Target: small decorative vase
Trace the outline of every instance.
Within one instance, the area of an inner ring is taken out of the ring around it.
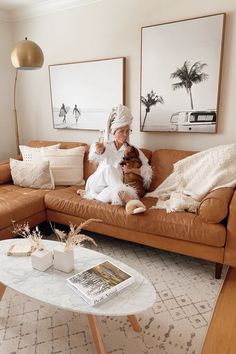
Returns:
[[[53,256],[52,251],[46,250],[35,250],[31,255],[31,259],[32,267],[38,270],[43,271],[44,271],[53,265]]]
[[[54,268],[58,270],[66,273],[70,273],[74,268],[74,254],[73,249],[68,251],[66,251],[64,250],[65,246],[64,244],[59,244],[54,248],[53,253],[54,251]]]

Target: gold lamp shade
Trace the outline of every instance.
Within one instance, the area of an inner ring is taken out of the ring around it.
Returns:
[[[13,50],[11,54],[11,60],[13,65],[16,69],[23,70],[28,70],[37,69],[42,67],[44,61],[44,57],[43,53],[41,49],[36,43],[25,38],[25,40],[23,40],[18,43],[17,44]]]

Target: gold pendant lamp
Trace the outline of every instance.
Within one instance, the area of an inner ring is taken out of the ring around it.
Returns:
[[[13,65],[16,69],[23,70],[30,70],[37,69],[42,67],[44,61],[44,57],[43,53],[41,49],[36,43],[25,38],[25,40],[20,41],[15,47],[12,51],[11,56],[11,60]]]

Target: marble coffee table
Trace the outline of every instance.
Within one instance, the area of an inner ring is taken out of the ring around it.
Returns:
[[[98,354],[105,354],[105,350],[99,328],[97,316],[127,316],[132,326],[135,331],[141,331],[141,328],[136,318],[135,314],[142,312],[152,306],[156,298],[156,291],[150,282],[141,274],[137,271],[121,262],[113,258],[92,250],[81,247],[75,248],[75,270],[69,274],[58,271],[51,267],[44,272],[41,272],[32,268],[30,257],[23,257],[7,256],[6,253],[12,244],[20,242],[28,242],[23,239],[8,240],[0,241],[0,301],[7,286],[25,295],[35,299],[60,308],[71,311],[79,312],[87,315],[88,320]],[[127,287],[105,302],[94,306],[89,305],[66,284],[66,278],[100,262],[105,259],[109,259],[135,277],[135,282]],[[59,243],[56,241],[51,241],[43,240],[44,246],[48,249],[52,249]]]

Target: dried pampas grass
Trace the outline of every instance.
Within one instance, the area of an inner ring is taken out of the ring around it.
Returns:
[[[23,224],[15,224],[15,221],[12,220],[13,228],[12,234],[19,235],[28,240],[29,240],[35,250],[44,250],[44,247],[42,242],[42,238],[43,236],[40,231],[37,225],[35,228],[36,229],[30,230],[29,222],[27,222]]]
[[[88,220],[82,223],[78,226],[76,226],[71,223],[69,223],[70,231],[67,233],[58,229],[52,227],[52,229],[55,234],[59,239],[60,241],[65,243],[65,246],[64,251],[68,251],[72,249],[76,246],[79,245],[83,245],[83,243],[87,241],[92,243],[96,246],[97,246],[96,242],[90,237],[80,233],[82,229],[86,227],[89,223],[94,222],[102,222],[102,220],[98,219],[88,219]]]

